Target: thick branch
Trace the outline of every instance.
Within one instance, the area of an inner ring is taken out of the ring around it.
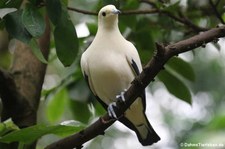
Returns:
[[[210,42],[221,37],[225,37],[225,26],[220,26],[222,27],[215,28],[197,35],[185,40],[169,45],[165,47],[161,45],[157,44],[157,53],[149,62],[144,68],[141,74],[135,78],[130,87],[125,93],[124,95],[126,99],[126,104],[118,102],[116,103],[118,107],[118,111],[116,111],[116,115],[122,115],[126,110],[135,100],[143,91],[147,86],[154,78],[163,68],[164,64],[172,57],[180,53],[192,50],[202,45]],[[72,135],[47,146],[45,149],[58,149],[65,148],[70,149],[75,148],[81,148],[84,143],[90,140],[99,135],[103,134],[106,129],[116,121],[112,119],[106,114],[100,118],[94,123],[85,129],[76,134]]]
[[[46,68],[46,65],[40,62],[35,56],[29,46],[19,41],[16,41],[16,47],[14,55],[14,61],[11,69],[9,73],[3,73],[6,75],[2,76],[1,90],[1,95],[3,103],[3,108],[2,121],[11,117],[16,124],[20,127],[24,127],[34,125],[36,122],[36,114],[39,102],[41,90]],[[44,35],[38,40],[39,44],[44,56],[47,57],[49,51],[50,31],[48,21],[46,18],[46,30]]]
[[[40,99],[41,91],[46,69],[46,65],[39,61],[36,57],[32,52],[31,47],[20,41],[16,41],[14,56],[14,61],[11,68],[9,72],[6,72],[0,69],[0,95],[3,104],[3,108],[1,116],[1,120],[5,120],[11,117],[15,124],[21,128],[28,127],[36,124],[37,118],[37,111]],[[49,51],[50,35],[50,27],[49,22],[46,16],[46,28],[45,32],[42,37],[38,39],[39,46],[43,54],[47,59]],[[7,148],[14,149],[18,148],[17,144],[11,143],[13,144],[2,144]],[[35,148],[35,143],[26,146],[27,149],[31,149]]]
[[[32,113],[33,112],[29,109],[29,105],[26,101],[23,96],[21,96],[17,89],[15,82],[12,75],[10,73],[3,70],[0,70],[0,96],[1,96],[4,108],[2,115],[2,119],[4,120],[10,117],[12,118],[15,123],[17,123],[22,117],[26,117]],[[28,111],[30,112],[27,112]]]

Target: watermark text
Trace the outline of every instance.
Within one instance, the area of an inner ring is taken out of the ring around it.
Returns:
[[[194,147],[201,147],[208,148],[206,147],[211,148],[219,148],[217,149],[222,148],[224,148],[225,146],[225,144],[223,143],[200,143],[202,142],[197,143],[183,142],[181,144],[180,142],[180,147],[184,147],[188,148],[191,147],[189,148]]]

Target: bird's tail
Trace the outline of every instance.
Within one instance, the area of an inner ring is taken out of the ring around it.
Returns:
[[[154,130],[150,123],[149,122],[145,114],[144,114],[146,121],[147,122],[139,125],[137,125],[135,126],[136,130],[133,131],[135,131],[139,141],[143,146],[152,145],[152,144],[157,142],[161,139],[160,138]]]
[[[160,138],[154,130],[150,123],[149,122],[144,112],[143,114],[145,120],[144,121],[144,122],[137,125],[136,125],[127,118],[126,117],[122,117],[118,120],[121,122],[129,128],[133,130],[136,134],[140,143],[144,146],[151,145],[154,143],[158,142],[160,139]]]

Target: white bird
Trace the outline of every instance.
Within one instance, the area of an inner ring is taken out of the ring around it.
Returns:
[[[123,91],[130,86],[132,81],[142,70],[141,62],[137,51],[133,44],[125,39],[121,34],[118,27],[118,14],[121,12],[113,5],[107,5],[100,10],[98,14],[98,28],[97,33],[92,43],[82,55],[81,60],[81,64],[82,72],[86,79],[91,90],[98,100],[103,106],[106,110],[108,108],[109,113],[112,117],[116,117],[116,116],[112,108],[114,106],[113,102],[117,100],[117,95],[122,95],[122,99],[124,99],[123,95]],[[118,119],[122,123],[135,132],[141,144],[145,146],[150,145],[160,140],[160,138],[153,129],[148,120],[145,114],[146,106],[145,95],[144,91],[143,94],[138,97],[128,110],[126,110],[123,116]]]

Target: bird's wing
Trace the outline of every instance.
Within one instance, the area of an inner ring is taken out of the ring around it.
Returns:
[[[87,62],[85,53],[83,53],[81,59],[81,69],[84,77],[88,85],[88,86],[98,101],[106,110],[108,106],[107,105],[107,104],[102,101],[97,95],[94,89],[92,82],[90,78],[91,78],[89,71],[88,63]]]
[[[127,61],[133,72],[135,77],[139,75],[142,70],[142,67],[140,59],[136,49],[133,45],[134,44],[129,43],[132,45],[130,46],[131,48],[129,52],[126,52],[126,57]],[[138,97],[141,97],[143,105],[143,109],[144,107],[143,111],[145,111],[146,107],[146,100],[145,91],[143,91],[143,93]]]
[[[96,94],[94,90],[93,86],[90,79],[87,78],[90,77],[89,69],[88,64],[86,57],[86,53],[83,53],[81,59],[81,68],[83,75],[84,76],[86,81],[87,81],[89,87],[93,93],[95,96]]]

